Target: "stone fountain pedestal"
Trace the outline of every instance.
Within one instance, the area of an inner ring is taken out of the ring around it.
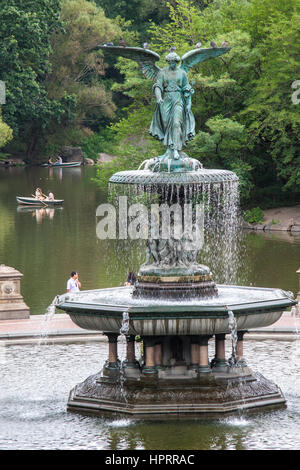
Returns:
[[[280,389],[260,374],[254,372],[247,366],[243,351],[243,338],[248,329],[271,325],[279,319],[285,309],[296,304],[287,292],[277,289],[217,285],[218,297],[200,300],[162,301],[134,298],[131,287],[121,287],[61,295],[57,308],[67,312],[76,325],[84,329],[102,331],[108,338],[108,357],[103,369],[76,386],[69,394],[68,411],[98,414],[116,414],[145,419],[219,416],[240,411],[285,406],[285,399]],[[121,333],[126,336],[126,357],[121,363],[118,353],[118,338]],[[137,337],[142,340],[141,357],[137,362],[134,343]],[[226,359],[226,334],[232,338],[232,356]],[[209,358],[209,341],[214,341],[215,351],[214,357]],[[236,322],[234,335],[230,326],[229,311]],[[124,322],[127,322],[128,330],[124,333]]]
[[[237,367],[200,373],[196,370],[189,370],[183,366],[174,366],[172,370],[158,371],[152,374],[142,373],[137,377],[133,377],[132,370],[128,373],[126,367],[122,372],[104,367],[103,371],[88,378],[82,383],[77,385],[70,393],[67,406],[69,411],[103,415],[108,414],[113,414],[142,419],[159,419],[211,417],[217,417],[245,410],[285,407],[285,399],[278,387],[260,374],[255,374],[247,367]]]
[[[219,416],[245,409],[249,410],[285,406],[285,399],[278,387],[262,376],[251,371],[243,358],[243,335],[248,329],[271,325],[281,317],[283,311],[296,303],[289,293],[281,290],[241,286],[216,285],[209,267],[198,263],[204,226],[208,226],[216,232],[220,231],[229,247],[236,234],[233,229],[238,217],[238,175],[226,170],[206,170],[195,166],[191,159],[186,157],[177,160],[162,161],[158,159],[147,161],[144,170],[118,172],[110,178],[113,199],[125,193],[134,204],[139,195],[152,204],[152,195],[158,201],[147,223],[148,233],[145,263],[140,267],[134,288],[124,287],[83,292],[61,296],[57,308],[67,312],[76,325],[84,329],[104,332],[108,338],[108,359],[102,370],[76,386],[70,393],[67,407],[69,411],[97,414],[114,414],[144,419],[189,418],[203,416]],[[121,363],[118,357],[117,339],[120,334],[126,335],[127,347],[126,360]],[[225,355],[225,334],[232,334],[232,356],[227,361]],[[137,362],[134,349],[136,335],[143,341],[142,358]],[[208,341],[215,337],[215,357],[209,361]],[[165,236],[164,225],[169,226],[171,235]],[[177,229],[183,219],[185,225],[181,231]],[[231,268],[223,261],[223,270]],[[169,220],[166,216],[166,205],[169,212]]]
[[[20,289],[20,283],[23,276],[20,272],[13,268],[2,264],[0,267],[0,320],[21,319],[25,319],[30,317],[30,312],[29,307],[25,303],[21,294]]]

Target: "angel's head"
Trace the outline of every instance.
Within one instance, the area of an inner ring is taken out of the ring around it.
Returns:
[[[165,60],[170,64],[168,65],[172,68],[176,68],[177,64],[178,63],[179,63],[181,59],[180,59],[179,55],[174,52],[170,52],[165,58]]]

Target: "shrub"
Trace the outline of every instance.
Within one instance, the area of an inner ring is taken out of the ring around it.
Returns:
[[[263,221],[264,216],[264,212],[260,207],[257,207],[244,211],[243,215],[246,222],[247,221],[249,223],[262,223]]]

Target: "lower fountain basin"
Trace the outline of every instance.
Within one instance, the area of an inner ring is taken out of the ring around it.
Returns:
[[[218,418],[224,415],[243,410],[264,409],[270,408],[274,409],[285,407],[285,400],[279,388],[260,374],[254,374],[249,369],[247,375],[243,375],[243,368],[240,368],[240,374],[227,372],[226,376],[220,377],[213,373],[207,377],[199,377],[186,383],[186,381],[167,381],[141,378],[137,381],[127,380],[123,383],[123,388],[120,387],[120,381],[118,377],[111,378],[103,377],[101,373],[91,376],[71,390],[68,402],[68,411],[104,416],[108,415],[123,416],[141,419],[153,420],[158,419],[187,419],[203,417],[213,417]]]
[[[121,327],[124,312],[129,312],[129,335],[151,336],[170,335],[211,335],[225,333],[229,333],[228,310],[233,312],[237,322],[237,330],[245,330],[253,328],[269,326],[278,320],[285,309],[295,305],[290,293],[279,289],[217,285],[219,294],[217,298],[196,300],[183,298],[171,301],[154,299],[138,299],[132,296],[133,288],[129,287],[120,287],[79,292],[74,294],[66,294],[61,296],[56,307],[68,313],[75,324],[84,329],[108,332],[119,333]]]

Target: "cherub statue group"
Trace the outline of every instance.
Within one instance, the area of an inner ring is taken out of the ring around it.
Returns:
[[[187,266],[195,264],[198,253],[199,250],[195,249],[191,250],[189,246],[193,246],[193,239],[184,236],[180,239],[171,238],[167,240],[159,239],[151,239],[147,240],[146,258],[145,265],[164,266],[172,267],[183,266]]]

